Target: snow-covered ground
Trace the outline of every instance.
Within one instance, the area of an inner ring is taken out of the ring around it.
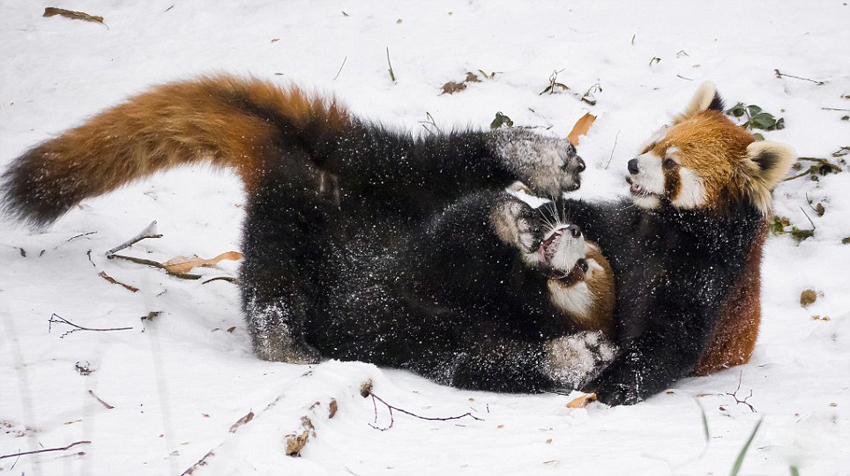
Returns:
[[[104,253],[157,219],[162,237],[137,244],[127,253],[161,262],[179,255],[208,257],[238,249],[244,192],[235,176],[200,168],[170,172],[81,205],[47,229],[35,231],[0,222],[0,456],[90,441],[65,450],[0,459],[0,474],[180,474],[208,455],[193,474],[727,474],[758,421],[762,422],[741,469],[742,474],[788,474],[792,465],[805,475],[850,474],[850,246],[840,242],[850,235],[850,172],[845,171],[813,181],[802,178],[782,184],[775,194],[776,212],[804,230],[816,226],[815,236],[798,244],[788,235],[769,238],[763,265],[763,328],[752,362],[708,377],[685,379],[666,392],[633,407],[569,409],[564,405],[577,395],[503,395],[447,389],[410,374],[359,363],[330,362],[311,367],[260,361],[253,356],[233,283],[179,280],[151,267],[105,259]],[[730,106],[741,100],[785,119],[786,129],[764,135],[793,145],[802,156],[832,158],[830,153],[850,144],[850,73],[850,8],[845,1],[598,2],[438,1],[431,2],[315,1],[28,1],[0,0],[0,169],[32,145],[153,84],[213,72],[247,73],[282,84],[293,82],[339,97],[357,114],[416,131],[431,116],[442,130],[454,125],[487,127],[499,110],[519,124],[563,137],[585,111],[599,117],[578,148],[589,165],[580,195],[606,198],[625,193],[624,166],[651,132],[684,106],[700,80],[713,79]],[[425,421],[395,411],[392,428],[386,405],[360,396],[360,385],[371,378],[374,394],[393,406],[427,417],[477,416],[445,421]],[[498,73],[453,95],[438,95],[443,84],[479,70]],[[103,16],[107,25],[40,15],[47,5]],[[285,455],[286,439],[304,434],[304,416],[313,424],[299,459]],[[206,277],[233,276],[239,263],[223,261],[218,268],[197,271]],[[49,321],[53,314],[86,328],[133,328],[107,332],[78,331]],[[554,70],[570,91],[540,95]],[[798,299],[805,288],[820,292],[817,302],[804,309]],[[595,107],[577,100],[598,82]],[[100,278],[100,271],[140,290],[135,293]],[[388,74],[387,47],[397,83]],[[776,75],[775,70],[824,83]],[[819,218],[807,198],[826,211]],[[254,419],[231,428],[251,411]]]

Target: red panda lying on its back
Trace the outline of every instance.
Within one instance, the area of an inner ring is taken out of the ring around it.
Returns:
[[[665,389],[678,379],[690,375],[702,375],[749,361],[758,333],[760,314],[760,263],[772,201],[771,193],[797,159],[794,150],[783,144],[757,140],[723,115],[723,104],[712,83],[702,84],[687,109],[665,128],[628,165],[631,199],[610,203],[591,203],[563,198],[558,205],[566,209],[570,220],[580,226],[588,238],[598,242],[611,264],[617,285],[616,340],[621,350],[615,361],[584,389],[596,392],[601,401],[611,404],[631,404]]]

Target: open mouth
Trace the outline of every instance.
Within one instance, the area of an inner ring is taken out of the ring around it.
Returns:
[[[648,197],[653,196],[658,197],[659,195],[655,193],[649,191],[644,188],[638,184],[633,182],[632,178],[628,175],[625,180],[631,185],[630,189],[630,193],[634,196],[639,197]]]
[[[550,266],[552,260],[557,252],[560,240],[567,230],[567,226],[561,226],[549,235],[540,245],[538,250],[541,261],[546,267]]]

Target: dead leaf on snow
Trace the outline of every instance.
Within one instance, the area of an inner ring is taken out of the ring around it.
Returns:
[[[589,129],[594,122],[596,117],[589,113],[587,113],[577,121],[568,135],[568,138],[573,145],[577,146],[579,142],[579,136],[586,135]]]
[[[181,274],[186,273],[197,267],[211,267],[223,260],[239,260],[244,256],[240,253],[235,251],[230,251],[219,255],[210,259],[204,259],[196,256],[191,258],[180,256],[171,259],[163,263],[165,267],[169,272]]]
[[[569,408],[583,408],[587,406],[592,402],[597,400],[597,397],[595,393],[591,393],[580,397],[579,397],[569,402],[566,406]]]
[[[100,23],[106,26],[103,21],[103,17],[90,15],[84,12],[74,11],[53,7],[46,7],[42,17],[61,16],[67,18]]]
[[[442,90],[441,94],[453,94],[465,90],[467,86],[465,83],[460,83],[452,81],[449,81],[442,86]]]

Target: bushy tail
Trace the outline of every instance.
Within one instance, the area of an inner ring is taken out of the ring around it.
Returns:
[[[14,160],[0,181],[3,206],[6,212],[23,221],[36,225],[48,225],[82,200],[108,192],[135,180],[175,166],[209,160],[214,166],[234,168],[244,181],[249,192],[258,184],[271,161],[280,159],[281,153],[292,147],[309,148],[329,134],[336,134],[350,123],[347,112],[330,101],[309,98],[295,88],[285,90],[264,81],[217,76],[159,86],[95,116],[84,124],[36,146]]]

